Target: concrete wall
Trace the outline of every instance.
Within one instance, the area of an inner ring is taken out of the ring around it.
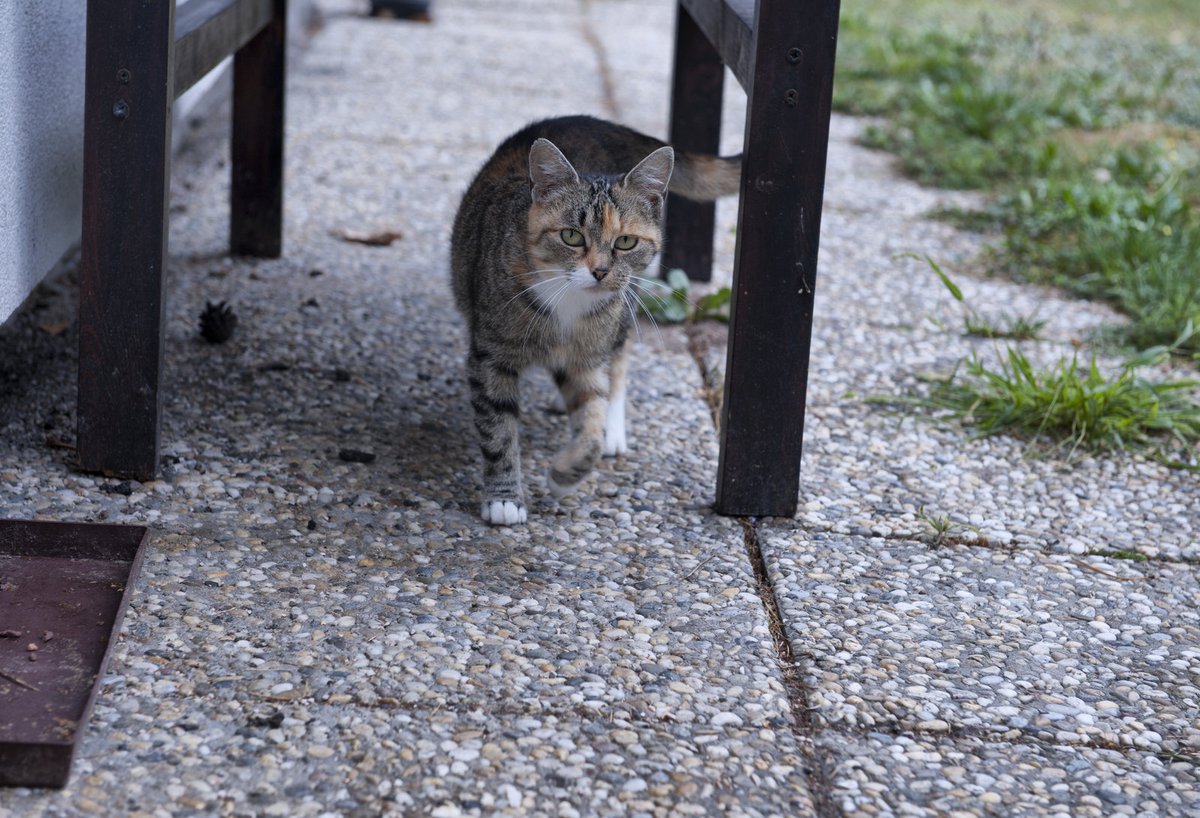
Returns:
[[[6,319],[44,275],[78,242],[80,227],[82,167],[83,80],[85,20],[80,0],[0,1],[0,52],[5,62],[0,74],[0,321]]]
[[[0,121],[0,323],[11,316],[41,279],[78,246],[81,227],[85,21],[86,0],[0,0]],[[229,82],[214,82],[218,69],[175,102],[174,146],[178,147],[187,130],[180,124],[194,112],[202,111],[206,92],[228,93]],[[288,14],[293,44],[302,36],[304,18],[311,13],[311,0],[292,0]]]

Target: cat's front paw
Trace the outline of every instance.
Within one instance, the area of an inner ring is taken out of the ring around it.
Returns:
[[[570,495],[574,492],[578,485],[578,481],[571,483],[564,482],[565,478],[561,473],[556,476],[556,471],[552,468],[547,471],[546,478],[547,487],[552,495],[557,499],[561,499]]]
[[[608,404],[604,430],[604,439],[602,452],[604,457],[612,457],[624,454],[628,451],[626,433],[625,400],[623,387]]]
[[[606,428],[603,450],[604,457],[613,457],[625,454],[628,450],[625,427],[621,426]]]
[[[484,521],[493,525],[512,525],[525,524],[527,519],[527,511],[524,504],[513,500],[485,500],[482,505],[481,516]]]

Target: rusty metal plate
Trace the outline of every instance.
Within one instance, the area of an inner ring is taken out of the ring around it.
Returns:
[[[71,762],[121,622],[132,584],[140,567],[148,529],[138,526],[0,520],[0,786],[61,787],[67,783]]]

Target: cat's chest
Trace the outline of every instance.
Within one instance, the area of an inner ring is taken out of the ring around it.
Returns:
[[[599,310],[585,305],[572,305],[568,308],[576,311],[563,314],[546,316],[547,331],[544,336],[539,362],[551,369],[576,369],[600,365],[608,356],[620,327],[620,314],[613,315],[613,305],[602,305]]]
[[[572,286],[567,288],[553,300],[543,300],[543,304],[564,334],[572,334],[585,328],[585,320],[602,307],[607,299],[614,297],[609,292],[600,297],[590,290]]]

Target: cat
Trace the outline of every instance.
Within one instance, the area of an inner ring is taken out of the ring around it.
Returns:
[[[549,491],[559,498],[573,491],[602,456],[622,455],[627,449],[625,410],[629,331],[636,320],[634,294],[641,276],[657,266],[663,235],[664,198],[668,190],[701,202],[738,191],[741,157],[718,157],[675,151],[661,141],[621,125],[584,115],[535,122],[505,140],[481,169],[462,199],[451,233],[451,268],[454,299],[469,328],[466,372],[483,459],[482,520],[495,525],[524,524],[527,518],[518,439],[518,376],[530,365],[548,368],[563,397],[568,416],[570,442],[553,456],[547,477]]]

